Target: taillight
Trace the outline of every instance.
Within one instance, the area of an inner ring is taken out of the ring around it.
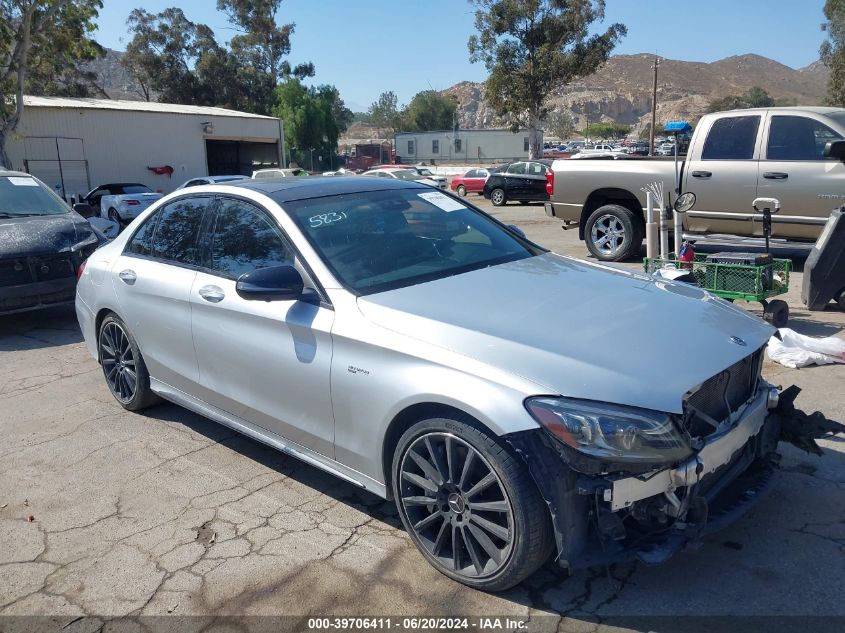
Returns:
[[[87,259],[82,261],[79,265],[77,269],[76,274],[77,282],[80,279],[84,271],[87,261]]]
[[[551,169],[546,172],[546,184],[545,188],[547,193],[550,197],[554,194],[554,173]]]
[[[127,205],[132,206],[136,206],[140,205],[140,201],[136,200],[127,200],[126,203]]]

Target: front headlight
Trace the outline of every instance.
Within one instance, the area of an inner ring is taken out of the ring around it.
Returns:
[[[546,429],[559,440],[579,452],[598,458],[621,462],[648,463],[663,463],[680,461],[691,455],[691,449],[667,413],[590,401],[561,398],[539,397],[526,400],[525,405],[530,414]]]

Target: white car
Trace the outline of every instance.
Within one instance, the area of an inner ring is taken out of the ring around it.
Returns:
[[[424,176],[420,174],[414,168],[386,167],[369,170],[361,175],[365,176],[389,178],[410,181],[415,181],[439,189],[446,189],[445,178],[443,184],[429,177]]]
[[[251,178],[256,179],[308,176],[309,175],[309,171],[299,168],[267,168],[269,169],[264,169],[253,171]]]
[[[248,176],[240,175],[221,175],[217,176],[207,176],[195,178],[187,181],[175,189],[179,190],[190,187],[212,184],[220,184],[249,178]]]
[[[419,175],[436,182],[438,187],[438,188],[446,190],[448,186],[448,182],[446,177],[441,175],[435,174],[429,169],[423,166],[414,166],[410,167]]]
[[[162,193],[153,191],[148,187],[139,183],[121,183],[112,185],[104,185],[91,192],[82,199],[99,211],[99,216],[110,220],[122,226],[126,225],[154,202],[163,197]]]

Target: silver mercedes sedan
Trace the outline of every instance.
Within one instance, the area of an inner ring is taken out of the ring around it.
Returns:
[[[138,412],[163,397],[396,503],[404,527],[424,557],[443,574],[473,587],[494,591],[514,586],[552,556],[568,569],[631,558],[657,563],[741,512],[772,483],[771,457],[780,437],[772,414],[779,395],[761,377],[762,350],[774,330],[759,319],[696,288],[552,254],[461,199],[418,183],[385,179],[342,177],[244,181],[179,190],[146,209],[118,238],[89,256],[79,280],[75,306],[84,338],[118,404]]]

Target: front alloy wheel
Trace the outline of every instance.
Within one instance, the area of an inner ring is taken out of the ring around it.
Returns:
[[[435,568],[453,579],[481,590],[500,591],[519,583],[545,562],[553,546],[550,518],[537,488],[522,462],[497,439],[470,421],[436,418],[419,422],[401,437],[394,456],[393,492],[403,524],[418,548]]]
[[[505,194],[504,190],[500,188],[495,188],[491,193],[491,201],[494,206],[501,206],[505,204],[506,200]]]
[[[455,573],[470,577],[479,577],[494,574],[507,562],[513,543],[513,511],[500,478],[477,450],[456,436],[445,433],[429,433],[418,438],[409,446],[403,457],[401,468],[401,502],[418,539],[432,556]]]

